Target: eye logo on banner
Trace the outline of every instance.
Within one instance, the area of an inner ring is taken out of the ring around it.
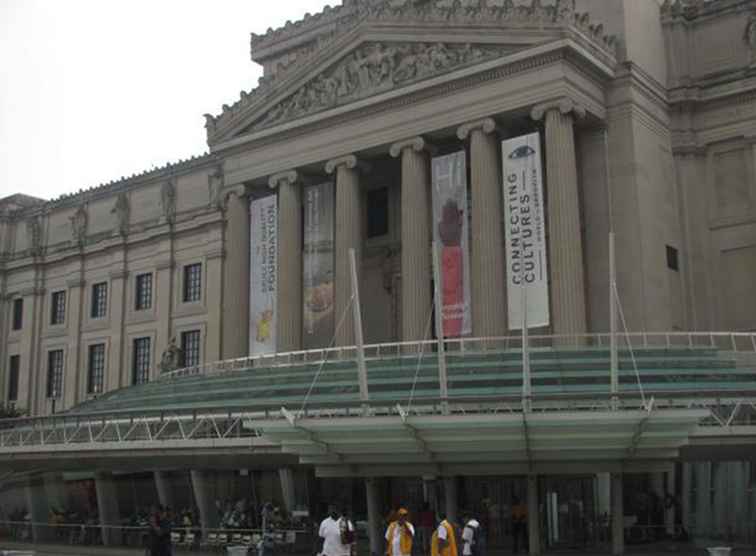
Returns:
[[[511,329],[521,329],[524,321],[523,308],[523,292],[527,297],[527,327],[546,326],[550,323],[545,221],[544,216],[540,134],[534,133],[502,142],[504,211],[507,231],[506,236],[506,250],[508,291],[508,316]]]
[[[470,293],[469,250],[466,156],[464,150],[450,155],[432,158],[433,203],[433,236],[439,252],[442,299],[443,330],[445,337],[452,338],[472,334]]]
[[[277,308],[278,218],[277,195],[272,195],[264,198],[253,200],[250,204],[250,233],[251,237],[250,270],[250,335],[249,342],[251,355],[271,354],[277,351]]]

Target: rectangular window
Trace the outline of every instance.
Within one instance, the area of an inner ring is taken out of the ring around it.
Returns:
[[[184,267],[184,277],[183,298],[184,302],[195,302],[200,301],[201,297],[202,273],[202,267],[200,263],[195,263]]]
[[[64,358],[64,354],[63,350],[52,350],[48,352],[47,396],[48,399],[57,399],[61,397],[62,391],[63,368]]]
[[[105,344],[97,344],[89,346],[88,369],[88,383],[87,390],[88,394],[98,394],[103,393],[105,367]]]
[[[200,364],[200,331],[188,331],[181,334],[181,346],[183,354],[183,367],[192,367]]]
[[[136,293],[135,297],[136,299],[135,308],[137,311],[150,309],[152,305],[152,274],[149,273],[136,276]]]
[[[670,246],[666,246],[667,265],[669,269],[675,271],[679,271],[679,263],[678,250],[675,248]]]
[[[13,330],[20,330],[23,325],[23,298],[18,298],[13,301],[13,322],[12,326]]]
[[[58,325],[63,324],[65,320],[66,300],[66,291],[61,291],[52,293],[51,300],[51,325]]]
[[[103,282],[92,285],[91,312],[91,318],[105,318],[107,311],[107,283]]]
[[[20,368],[20,355],[14,355],[10,357],[9,366],[9,378],[8,401],[13,402],[17,401],[18,397],[19,376]]]
[[[133,347],[132,382],[133,385],[143,384],[149,382],[149,375],[151,340],[148,336],[147,338],[135,338]]]
[[[382,188],[368,191],[367,196],[367,238],[379,237],[387,235],[389,231],[389,193],[388,188]]]

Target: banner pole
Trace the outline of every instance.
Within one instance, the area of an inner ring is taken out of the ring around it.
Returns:
[[[369,397],[368,386],[367,373],[364,350],[364,344],[359,289],[355,250],[350,248],[349,253],[351,276],[353,298],[352,303],[353,316],[358,368],[360,398],[363,403],[363,412],[367,413]]]
[[[616,288],[615,244],[615,237],[614,232],[610,232],[609,237],[609,288],[610,328],[610,366],[611,388],[611,406],[612,410],[618,410],[619,402],[618,396],[619,392],[618,360],[617,331],[617,308],[615,296]]]
[[[435,240],[432,244],[432,252],[434,285],[435,327],[438,344],[438,359],[439,381],[440,393],[442,401],[442,412],[445,416],[449,414],[448,399],[448,390],[443,323],[443,306],[441,296],[441,280],[440,267],[438,257],[438,244]]]
[[[524,262],[521,262],[520,285],[521,290],[522,318],[522,351],[523,373],[523,381],[522,404],[523,412],[529,413],[531,409],[532,388],[529,349],[529,329],[527,314],[528,309],[527,296],[527,288],[525,284],[524,273]]]

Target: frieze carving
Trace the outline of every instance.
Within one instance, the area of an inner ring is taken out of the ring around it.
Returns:
[[[574,27],[582,37],[588,39],[596,50],[611,58],[617,55],[615,37],[605,35],[603,25],[592,22],[588,14],[577,14],[574,0],[520,0],[516,3],[512,0],[348,0],[344,5],[333,8],[326,7],[322,13],[308,16],[296,23],[289,22],[282,28],[252,38],[252,50],[264,49],[313,27],[323,25],[333,26],[334,32],[325,32],[316,39],[316,46],[285,66],[280,66],[275,73],[260,78],[257,87],[249,92],[242,92],[236,103],[223,105],[221,115],[205,114],[205,125],[209,140],[226,131],[257,108],[261,108],[275,91],[284,91],[301,74],[310,70],[312,66],[339,50],[340,40],[360,25],[375,23],[379,24],[392,23],[404,25],[411,23],[436,26],[463,25],[497,28],[503,27],[529,29],[535,26],[542,30],[562,30]],[[325,90],[317,91],[319,101],[325,105],[335,97],[337,105],[372,93],[363,93],[355,97],[345,97],[333,83],[326,80],[333,70],[327,70],[318,86]],[[273,107],[274,114],[263,124],[258,122],[253,129],[259,129],[288,119],[281,114],[287,107],[280,104]],[[308,102],[313,102],[302,96],[298,102]],[[310,94],[315,96],[317,92],[305,91]]]
[[[418,43],[404,44],[382,43],[368,43],[347,56],[329,70],[319,75],[289,98],[273,107],[252,129],[260,129],[392,89],[398,86],[409,84],[465,66],[500,56],[512,49],[499,46],[474,46],[470,44]]]
[[[176,210],[176,188],[174,179],[166,180],[161,187],[161,201],[163,216],[168,223],[172,224],[175,222]]]
[[[70,218],[73,238],[78,245],[83,246],[86,241],[88,225],[88,213],[85,205],[80,205],[75,212]]]
[[[42,236],[42,227],[41,218],[38,216],[32,216],[26,220],[26,229],[29,240],[29,250],[31,255],[35,256],[39,256],[43,253]]]
[[[126,192],[121,192],[117,197],[115,205],[111,210],[111,214],[115,214],[117,223],[117,233],[122,236],[127,236],[129,232],[130,208],[130,203],[128,195]]]

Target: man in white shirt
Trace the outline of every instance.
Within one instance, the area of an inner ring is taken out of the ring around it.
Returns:
[[[408,520],[408,511],[401,507],[396,514],[397,521],[391,523],[388,528],[385,537],[388,544],[387,556],[411,556],[412,552],[412,543],[415,532],[413,525]]]
[[[463,556],[481,556],[480,546],[481,542],[481,534],[480,524],[476,519],[469,517],[466,521],[462,535],[462,539],[464,544],[463,549]]]
[[[354,526],[343,511],[340,517],[335,507],[331,506],[329,509],[329,516],[322,521],[319,530],[319,536],[322,541],[321,556],[351,556],[353,542],[348,541],[354,539]]]

